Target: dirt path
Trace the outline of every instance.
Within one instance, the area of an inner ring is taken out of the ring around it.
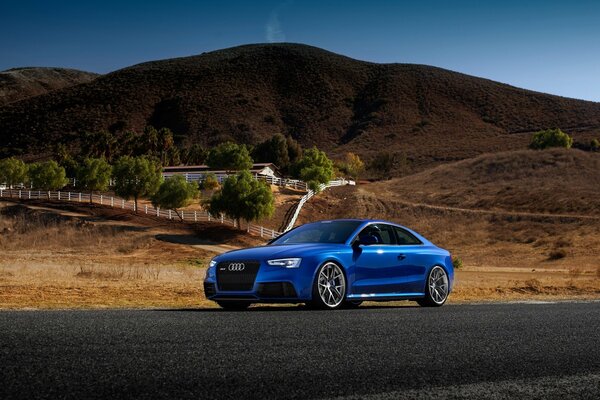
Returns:
[[[518,211],[496,210],[473,209],[449,206],[434,205],[430,204],[405,200],[398,197],[398,195],[386,189],[385,193],[387,198],[389,198],[400,204],[411,207],[418,207],[436,210],[449,211],[487,215],[516,216],[543,218],[566,219],[564,218],[593,220],[600,220],[599,216],[575,214],[561,214],[537,213]],[[378,193],[374,191],[370,191],[363,187],[360,187],[359,190],[370,195],[378,195]]]

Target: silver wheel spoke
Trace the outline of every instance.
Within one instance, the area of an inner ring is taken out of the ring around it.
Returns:
[[[318,290],[322,301],[327,305],[331,307],[335,307],[343,301],[345,293],[345,280],[341,269],[337,264],[329,263],[322,268],[318,278]]]

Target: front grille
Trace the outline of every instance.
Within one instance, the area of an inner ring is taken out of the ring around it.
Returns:
[[[274,282],[272,283],[262,283],[258,285],[258,292],[259,296],[267,298],[293,298],[297,297],[296,291],[291,283],[287,282]]]
[[[249,291],[253,289],[255,279],[259,269],[260,263],[255,261],[229,261],[227,262],[220,262],[217,266],[217,283],[220,291]]]
[[[204,287],[205,297],[209,297],[215,295],[216,292],[215,285],[214,283],[210,283],[204,282]]]

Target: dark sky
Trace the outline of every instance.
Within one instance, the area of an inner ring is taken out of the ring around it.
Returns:
[[[359,59],[377,62],[402,62],[434,65],[535,90],[571,97],[600,101],[600,1],[509,0],[499,1],[450,0],[444,1],[344,1],[340,0],[246,1],[134,1],[92,0],[66,1],[0,0],[0,70],[23,66],[62,66],[103,73],[145,61],[191,55],[241,44],[284,41],[309,44]]]

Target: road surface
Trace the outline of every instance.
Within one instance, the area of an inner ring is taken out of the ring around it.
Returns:
[[[216,310],[0,311],[0,398],[132,398],[265,399],[353,398],[357,399],[440,398],[534,398],[545,399],[600,398],[600,302],[553,304],[517,304],[451,305],[436,309],[413,307],[379,307],[337,311],[311,311],[300,308],[260,308],[241,313]]]

